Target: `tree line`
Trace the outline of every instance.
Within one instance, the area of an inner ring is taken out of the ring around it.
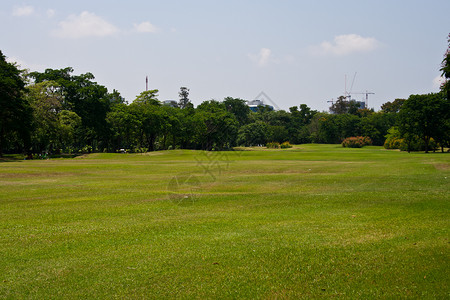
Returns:
[[[359,109],[355,103],[342,97],[330,108],[331,113],[319,112],[303,104],[291,107],[288,111],[275,111],[261,105],[256,112],[251,111],[243,99],[228,97],[221,101],[206,100],[195,108],[189,99],[189,88],[180,87],[180,101],[175,105],[164,105],[158,98],[158,90],[143,91],[129,105],[117,90],[110,92],[106,88],[94,81],[94,74],[73,75],[73,68],[48,69],[43,72],[28,72],[21,70],[14,64],[8,62],[0,50],[0,153],[53,153],[108,152],[126,151],[139,152],[172,149],[226,150],[236,146],[246,146],[265,145],[269,142],[312,143],[340,143],[348,137],[362,136],[369,137],[375,145],[384,145],[388,148],[395,147],[410,151],[449,147],[450,140],[449,105],[449,53],[448,48],[441,67],[442,75],[446,80],[439,93],[424,95],[412,95],[407,99],[399,99],[383,104],[379,112],[370,109]]]

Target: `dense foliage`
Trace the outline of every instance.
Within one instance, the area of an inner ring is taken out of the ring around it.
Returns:
[[[332,106],[329,113],[315,111],[304,104],[290,108],[288,112],[282,110],[274,111],[266,107],[261,107],[255,112],[251,111],[243,99],[228,97],[222,101],[206,100],[195,108],[189,100],[189,88],[180,87],[180,102],[162,103],[158,98],[158,90],[143,91],[129,105],[118,91],[108,92],[107,88],[95,82],[93,73],[73,75],[73,68],[48,69],[43,72],[26,73],[7,61],[0,51],[0,152],[49,153],[110,152],[140,152],[179,148],[188,149],[225,150],[237,146],[280,145],[288,141],[294,144],[311,143],[333,143],[351,147],[360,145],[358,137],[367,137],[373,145],[383,145],[387,148],[399,148],[403,150],[434,150],[438,145],[442,150],[450,145],[450,111],[448,87],[450,54],[448,49],[442,63],[442,75],[446,79],[439,94],[412,95],[407,99],[399,99],[383,104],[380,112],[367,109],[359,109],[356,103],[347,100],[342,96]]]

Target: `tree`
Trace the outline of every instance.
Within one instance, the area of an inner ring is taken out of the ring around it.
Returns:
[[[34,152],[41,152],[45,150],[50,151],[59,147],[60,139],[60,125],[59,114],[62,110],[63,96],[59,84],[53,81],[45,81],[29,86],[26,96],[33,110],[33,128],[31,141]]]
[[[238,128],[239,124],[234,115],[226,110],[225,106],[223,103],[213,100],[202,102],[197,108],[194,116],[195,130],[194,140],[201,149],[206,150],[222,150],[231,148],[235,144],[237,136]]]
[[[449,101],[445,98],[443,92],[424,95],[411,95],[403,105],[400,111],[399,116],[400,125],[399,129],[402,135],[408,140],[413,140],[415,135],[424,141],[425,151],[428,154],[430,139],[433,138],[439,141],[445,132],[443,129],[449,117],[450,108]]]
[[[77,132],[79,132],[81,128],[81,118],[74,112],[66,110],[62,110],[58,115],[59,123],[59,134],[60,143],[63,149],[70,153],[73,149],[73,145],[77,142],[77,138],[81,135]]]
[[[113,107],[116,105],[125,104],[127,103],[123,97],[122,97],[118,91],[114,89],[112,93],[108,93],[107,98],[109,101],[111,107]]]
[[[154,90],[150,90],[142,92],[136,98],[133,102],[133,103],[137,103],[144,104],[160,106],[161,104],[157,97],[158,97],[158,92],[160,91],[156,89]]]
[[[448,46],[445,54],[442,63],[440,71],[442,72],[442,76],[445,80],[441,87],[441,90],[446,100],[448,106],[449,106],[448,102],[450,102],[450,33],[448,36]],[[450,145],[450,118],[447,114],[447,118],[443,120],[444,124],[441,128],[441,132],[436,140],[440,143],[442,152],[444,151],[444,146],[449,147]]]
[[[62,69],[46,69],[43,73],[37,72],[30,73],[30,77],[34,78],[35,83],[50,81],[54,81],[60,85],[64,97],[63,109],[75,112],[82,119],[82,133],[83,143],[91,145],[94,149],[99,147],[107,141],[108,137],[108,131],[106,119],[106,114],[110,109],[111,103],[108,94],[107,88],[92,81],[96,77],[91,73],[87,73],[79,75],[71,75],[73,69],[69,67]]]
[[[358,103],[354,100],[347,101],[345,97],[344,96],[340,96],[336,102],[332,104],[330,108],[330,112],[334,114],[346,114],[344,113],[356,114],[358,110],[360,107]]]
[[[178,105],[179,107],[183,109],[187,107],[188,106],[190,102],[189,97],[189,92],[190,90],[186,87],[180,87],[180,90],[179,95],[180,99]]]
[[[396,124],[396,115],[391,113],[377,112],[361,118],[360,126],[361,132],[360,132],[362,136],[367,136],[371,138],[373,142],[373,145],[378,145],[380,146],[384,144],[385,140],[385,136],[390,128]]]
[[[145,147],[152,151],[157,149],[156,141],[159,135],[161,135],[163,131],[163,125],[164,119],[162,113],[162,106],[156,97],[158,90],[144,91],[136,98],[130,106],[131,113],[133,114],[140,123],[140,127],[138,129],[138,139],[139,147]]]
[[[306,104],[302,104],[298,107],[300,108],[299,115],[300,120],[303,125],[308,125],[311,121],[313,117],[317,112],[316,110],[311,110]]]
[[[184,129],[188,126],[184,126],[186,119],[183,114],[186,110],[181,110],[175,107],[164,106],[162,107],[163,113],[164,121],[162,145],[162,149],[167,149],[171,148],[174,149],[181,144],[182,139],[185,134]]]
[[[265,145],[268,141],[267,140],[267,124],[261,121],[256,121],[256,122],[245,125],[240,128],[238,134],[238,139],[237,141],[238,145],[251,146]]]
[[[288,131],[285,126],[275,125],[276,126],[270,125],[268,127],[268,134],[267,134],[269,142],[276,142],[280,143],[280,144],[284,142],[289,141],[289,135]]]
[[[113,150],[124,149],[131,149],[135,148],[138,144],[138,136],[139,130],[142,126],[142,122],[138,118],[138,113],[132,113],[132,106],[128,106],[123,103],[114,105],[111,111],[107,115],[107,120],[110,130],[110,146]]]
[[[290,142],[297,143],[306,143],[311,142],[309,131],[307,127],[311,122],[313,118],[317,111],[311,109],[305,104],[300,104],[299,108],[295,106],[289,108],[291,117],[291,121],[288,127],[289,134],[289,138]]]
[[[18,69],[15,65],[7,62],[5,57],[0,50],[0,158],[3,154],[3,151],[7,141],[10,141],[14,139],[21,144],[23,149],[29,146],[29,138],[31,129],[32,111],[30,106],[24,97],[25,87],[25,82],[22,76],[22,71]]]
[[[400,110],[403,104],[406,100],[404,99],[396,99],[392,102],[389,102],[389,101],[383,104],[382,103],[381,109],[383,112],[388,113],[398,113]]]
[[[241,126],[248,123],[249,119],[250,109],[246,103],[245,102],[245,101],[239,98],[226,97],[223,102],[227,111],[235,115],[236,118]]]
[[[446,97],[447,100],[450,100],[450,34],[449,32],[448,39],[448,47],[444,56],[444,58],[442,62],[440,71],[442,72],[442,77],[444,77],[446,81],[442,84],[441,89],[444,93]]]

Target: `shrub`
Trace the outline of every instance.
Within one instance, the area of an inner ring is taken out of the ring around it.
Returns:
[[[400,133],[397,127],[392,127],[388,130],[388,134],[384,136],[386,139],[384,143],[384,148],[387,149],[401,149],[401,147],[405,144],[405,140],[402,138]]]
[[[290,141],[287,141],[283,143],[279,146],[283,149],[288,148],[292,148],[293,146],[288,142]]]
[[[343,148],[344,147],[355,148],[359,148],[363,147],[367,145],[372,145],[372,140],[368,137],[356,136],[358,137],[349,137],[345,139],[342,143]]]
[[[391,138],[386,140],[384,144],[384,148],[387,149],[400,149],[406,145],[404,139],[402,138]]]
[[[269,148],[276,149],[280,148],[280,144],[277,142],[270,142],[266,144],[266,147]]]

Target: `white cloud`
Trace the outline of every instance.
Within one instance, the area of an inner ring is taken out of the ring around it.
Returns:
[[[445,78],[441,76],[438,76],[433,79],[432,84],[433,89],[439,89],[444,82],[445,82]]]
[[[139,24],[134,24],[134,30],[138,32],[145,33],[156,33],[158,30],[158,28],[149,22],[147,21]]]
[[[335,37],[333,43],[326,41],[322,42],[319,46],[312,47],[311,51],[315,54],[329,55],[328,54],[339,56],[347,55],[352,53],[363,52],[368,52],[373,50],[377,48],[380,43],[374,38],[370,37],[366,38],[359,35],[353,34],[349,34],[347,35],[340,35]]]
[[[13,16],[17,16],[20,17],[25,16],[29,16],[33,14],[34,12],[34,7],[32,6],[25,5],[23,6],[18,6],[14,7],[13,12]]]
[[[51,18],[52,17],[56,14],[56,11],[53,9],[48,9],[47,12],[47,17]]]
[[[78,15],[70,15],[66,20],[61,22],[58,24],[59,28],[54,31],[54,35],[58,37],[65,38],[70,38],[99,37],[111,36],[119,32],[119,29],[110,23],[98,16],[92,13],[85,11]]]
[[[259,66],[262,67],[266,66],[269,62],[271,57],[271,50],[267,48],[262,48],[258,54],[249,54],[248,57],[255,63]]]

